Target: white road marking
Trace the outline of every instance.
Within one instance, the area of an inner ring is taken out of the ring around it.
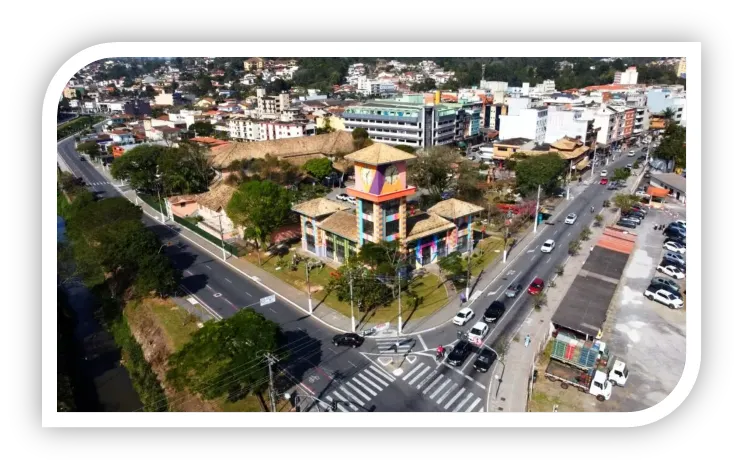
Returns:
[[[402,378],[404,380],[402,381],[407,381],[408,378],[412,375],[418,370],[425,365],[423,364],[425,363],[421,363],[415,367]]]
[[[438,365],[434,370],[421,381],[415,389],[419,389],[429,381],[438,371]]]
[[[479,387],[484,390],[486,389],[486,386],[481,383],[480,383],[476,381],[473,382]]]
[[[532,262],[537,256],[536,253],[531,259]]]
[[[345,403],[350,406],[353,410],[358,411],[358,408],[349,401],[345,397],[341,396],[338,392],[333,391],[333,393],[341,402]]]
[[[253,295],[247,292],[245,292],[247,296],[248,295],[250,297],[254,296]]]
[[[210,270],[212,270],[212,268],[208,265],[205,264],[204,266]]]
[[[187,269],[183,271],[190,275],[192,275],[192,272],[190,270]]]
[[[367,386],[358,379],[356,378],[358,377],[353,377],[352,380],[353,381],[373,396],[375,396],[378,394],[373,390]],[[348,383],[348,385],[355,389],[356,389],[352,384]],[[364,395],[359,389],[358,392],[362,394],[363,397]]]
[[[466,404],[469,399],[473,397],[473,393],[471,391],[464,400],[460,402],[456,408],[455,407],[454,412],[459,412],[462,407]]]
[[[429,396],[431,399],[435,398],[437,394],[446,387],[451,381],[451,379],[448,379],[440,386]]]
[[[484,407],[481,407],[479,411],[477,412],[484,412]]]
[[[373,365],[369,368],[371,369],[385,378],[391,382],[394,382],[395,378],[390,375],[385,371]]]
[[[367,400],[367,401],[371,399],[371,398],[358,388],[349,382],[348,381],[343,384],[347,386],[353,390],[357,393],[363,398]]]
[[[343,393],[347,395],[357,402],[358,404],[363,406],[364,404],[362,401],[353,394],[348,391],[344,386],[340,386],[340,390],[344,392]]]
[[[227,278],[225,278],[226,281],[230,283],[232,283],[232,281]]]
[[[535,251],[535,249],[532,249],[525,252],[530,253],[531,253]]]
[[[459,385],[455,383],[444,393],[441,396],[436,402],[439,406],[447,396],[455,389]]]
[[[465,388],[460,388],[460,389],[449,401],[444,407],[446,411],[453,403],[455,401],[465,392]]]
[[[444,376],[442,375],[438,375],[436,379],[428,386],[423,390],[423,394],[426,394],[439,380],[443,379]]]
[[[379,392],[383,391],[383,388],[368,378],[362,373],[356,375],[361,379],[365,381],[370,385],[377,389]]]
[[[389,383],[381,378],[377,375],[368,371],[368,369],[363,370],[368,376],[372,378],[386,387]]]
[[[425,351],[427,348],[427,347],[421,335],[420,334],[417,336],[419,341]]]
[[[411,386],[420,378],[425,375],[425,373],[429,371],[432,368],[429,366],[427,366],[424,370],[412,379],[411,380],[409,383]]]
[[[470,406],[465,412],[471,412],[474,407],[481,401],[481,398],[477,398]]]

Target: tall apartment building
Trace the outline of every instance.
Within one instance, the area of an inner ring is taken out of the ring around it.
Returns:
[[[544,143],[552,143],[559,140],[564,137],[577,138],[586,143],[588,135],[593,128],[593,117],[584,116],[585,110],[577,108],[575,109],[569,106],[548,106],[546,131]]]
[[[283,113],[288,111],[291,104],[290,95],[287,93],[282,93],[277,96],[265,96],[265,90],[259,89],[257,104],[257,110],[260,117],[268,119],[276,119]]]
[[[666,109],[670,109],[674,111],[674,120],[682,125],[685,125],[686,119],[686,97],[683,91],[675,91],[668,88],[649,90],[647,96],[647,106],[650,112],[654,114],[662,114]]]
[[[546,106],[520,109],[513,112],[509,105],[508,114],[500,116],[499,140],[505,140],[515,138],[526,138],[535,141],[540,144],[545,142],[547,126],[548,109]]]
[[[637,84],[638,76],[637,70],[635,66],[629,67],[623,72],[616,72],[614,78],[614,84],[631,85]]]
[[[479,134],[482,102],[477,100],[470,103],[440,103],[435,99],[417,95],[407,95],[400,98],[388,100],[374,100],[360,105],[348,107],[341,115],[345,129],[350,132],[357,128],[366,129],[372,141],[394,145],[404,144],[415,147],[426,147],[450,144]]]
[[[229,119],[228,124],[229,134],[231,139],[247,141],[259,141],[274,140],[297,137],[310,136],[315,134],[315,124],[308,122],[283,122],[268,120],[257,120],[241,117]]]

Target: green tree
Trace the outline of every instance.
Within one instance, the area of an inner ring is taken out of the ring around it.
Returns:
[[[674,161],[676,165],[681,168],[685,168],[686,154],[686,129],[671,120],[666,127],[662,138],[658,146],[655,151],[654,156],[667,161]]]
[[[331,133],[336,131],[336,129],[332,128],[330,124],[330,120],[327,116],[323,120],[323,125],[319,127],[316,128],[316,134],[319,135],[324,134]]]
[[[616,168],[614,171],[613,175],[611,178],[612,181],[624,181],[628,179],[631,174],[631,173],[630,169],[626,168]]]
[[[468,160],[461,160],[457,167],[456,184],[456,196],[460,199],[471,202],[476,202],[480,200],[483,192],[480,186],[481,178],[478,166],[474,163]]]
[[[226,211],[230,219],[245,230],[245,237],[253,239],[257,249],[263,247],[273,231],[283,224],[290,212],[291,206],[291,197],[287,190],[270,181],[249,181],[240,185],[233,195],[226,207]]]
[[[351,283],[353,288],[353,296],[354,306],[364,313],[368,312],[375,308],[389,303],[394,297],[393,289],[386,284],[382,282],[357,259],[350,259],[348,263],[339,269],[337,278],[333,278],[329,284],[329,289],[335,292],[338,298],[342,302],[347,302],[351,301]]]
[[[618,194],[614,196],[613,201],[614,203],[621,212],[625,212],[631,209],[633,205],[640,201],[640,197],[630,194]]]
[[[160,169],[163,192],[168,195],[189,194],[205,192],[215,174],[209,163],[207,151],[204,147],[188,142],[181,142],[178,148],[168,148],[160,157]]]
[[[452,279],[460,278],[465,275],[465,270],[461,253],[456,251],[445,256],[438,261],[438,267],[447,273],[447,278]]]
[[[666,107],[662,113],[662,117],[667,121],[671,121],[674,119],[675,113],[673,109],[669,107],[667,109]]]
[[[425,80],[419,83],[414,83],[411,87],[411,91],[418,92],[424,91],[428,91],[436,89],[436,83],[434,79],[430,78],[426,78]]]
[[[140,145],[126,152],[120,157],[115,159],[111,167],[111,173],[114,178],[124,180],[128,180],[131,187],[138,191],[142,191],[151,194],[155,193],[159,183],[157,178],[158,168],[163,156],[168,150],[166,147],[153,145]]]
[[[208,399],[214,399],[226,396],[231,401],[236,401],[249,394],[253,394],[265,389],[268,381],[268,370],[265,358],[265,353],[277,353],[281,342],[281,332],[279,326],[251,308],[243,308],[234,315],[221,321],[209,321],[193,335],[190,341],[179,351],[170,357],[169,362],[168,381],[181,391],[187,389]]]
[[[323,179],[331,174],[333,170],[332,163],[328,158],[314,158],[309,160],[304,164],[303,169],[319,181]]]
[[[395,145],[394,148],[404,151],[411,154],[415,154],[417,150],[417,148],[407,145],[402,144],[400,145]]]
[[[566,164],[557,153],[549,153],[542,155],[532,156],[518,162],[516,168],[516,181],[519,192],[523,195],[529,194],[536,191],[539,185],[544,193],[549,193],[559,185],[559,177],[565,173]]]
[[[568,247],[568,251],[569,255],[573,256],[577,255],[581,248],[581,244],[580,240],[574,240],[569,243]]]
[[[425,150],[422,155],[408,163],[407,176],[411,183],[423,189],[426,189],[431,195],[434,201],[441,200],[442,193],[452,188],[454,184],[455,174],[454,167],[460,158],[456,150],[450,147],[440,146],[435,146]]]
[[[402,265],[406,262],[407,256],[403,253],[397,240],[392,241],[383,241],[379,243],[373,243],[367,242],[361,247],[358,253],[358,260],[372,269],[372,271],[378,274],[390,276],[394,276]]]
[[[357,128],[352,131],[352,135],[354,144],[354,146],[357,150],[369,145],[365,143],[369,141],[369,137],[368,133],[365,129],[361,128]]]
[[[86,154],[93,158],[100,156],[102,153],[98,144],[94,141],[85,142],[77,145],[76,150],[77,152]]]
[[[214,126],[210,122],[203,121],[199,122],[196,122],[189,127],[189,130],[193,132],[197,136],[212,136],[214,133]]]

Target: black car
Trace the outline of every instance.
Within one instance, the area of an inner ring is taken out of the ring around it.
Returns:
[[[679,228],[680,227],[673,226],[671,227],[666,227],[663,233],[666,237],[674,237],[681,238],[685,240],[686,236],[686,231]]]
[[[686,268],[685,264],[682,263],[672,259],[667,258],[663,258],[660,265],[663,266],[673,266],[675,267],[685,274],[686,272]]]
[[[508,298],[513,298],[519,294],[523,289],[523,286],[519,283],[515,282],[509,286],[506,290],[504,295]]]
[[[459,340],[447,357],[447,361],[450,365],[455,366],[459,366],[463,364],[466,359],[472,351],[472,345],[466,340]]]
[[[620,219],[620,220],[616,222],[616,226],[618,226],[631,229],[634,229],[638,226],[633,221],[626,219]]]
[[[662,244],[666,244],[668,242],[673,242],[683,247],[686,247],[686,241],[685,237],[677,236],[670,236],[666,238],[665,238]]]
[[[477,371],[482,372],[486,372],[490,367],[494,361],[498,358],[497,353],[493,350],[487,347],[483,347],[480,351],[474,363],[474,367]]]
[[[494,301],[486,310],[483,316],[483,320],[488,323],[494,322],[498,320],[504,314],[505,310],[505,306],[502,302],[498,301]]]
[[[333,344],[336,346],[349,346],[355,348],[363,344],[364,338],[354,333],[346,333],[344,334],[335,335],[332,339]]]

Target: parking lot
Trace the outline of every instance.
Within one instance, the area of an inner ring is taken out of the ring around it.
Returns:
[[[664,277],[656,268],[663,256],[663,233],[653,229],[654,223],[666,225],[675,220],[686,220],[685,207],[671,202],[663,209],[651,209],[641,225],[632,231],[638,234],[634,252],[625,270],[623,279],[610,307],[607,320],[605,339],[609,344],[612,352],[624,358],[630,368],[630,377],[625,388],[616,392],[601,410],[608,411],[638,411],[654,406],[671,393],[681,377],[685,362],[686,307],[671,309],[657,302],[650,300],[643,295],[652,278],[657,276]],[[685,293],[685,279],[676,280]]]

